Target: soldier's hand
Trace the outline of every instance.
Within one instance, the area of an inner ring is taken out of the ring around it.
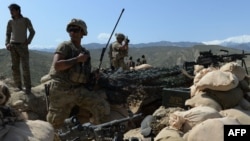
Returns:
[[[77,56],[78,62],[86,63],[85,62],[89,59],[90,56],[87,54],[81,53]]]
[[[7,50],[11,50],[11,44],[7,44],[6,47]]]
[[[126,41],[128,43],[131,41],[127,38]]]

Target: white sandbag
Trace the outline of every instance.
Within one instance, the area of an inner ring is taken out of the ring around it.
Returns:
[[[51,78],[50,74],[45,74],[47,75],[42,76],[40,80],[41,83],[44,83],[50,80],[51,80]]]
[[[182,131],[185,133],[190,130],[196,125],[208,119],[214,118],[218,118],[222,117],[218,111],[213,108],[205,106],[197,106],[199,107],[195,107],[186,111],[177,111],[172,114],[171,114],[169,122],[171,127],[178,130],[180,129],[180,125],[182,125],[181,131]]]
[[[182,137],[187,141],[224,141],[224,125],[240,125],[240,124],[237,120],[237,119],[226,117],[222,118],[218,118],[210,119],[206,120],[192,128],[192,130],[188,131],[190,132],[186,134]]]
[[[232,108],[230,109],[223,110],[219,112],[223,117],[229,117],[237,119],[241,124],[246,125],[250,125],[250,111],[243,110],[241,109]]]
[[[124,135],[123,139],[125,140],[129,140],[130,138],[130,141],[133,137],[135,140],[135,138],[140,141],[144,141],[145,139],[141,133],[140,130],[140,128],[137,128],[130,130],[124,133]]]
[[[239,81],[243,80],[246,76],[247,75],[245,69],[236,62],[231,62],[227,63],[220,67],[220,70],[225,72],[229,72],[233,73],[237,77]]]
[[[132,69],[134,70],[139,70],[152,68],[152,66],[148,64],[141,64],[143,65],[136,66]]]
[[[171,107],[165,108],[164,106],[160,106],[159,108],[155,110],[155,111],[152,115],[155,120],[151,123],[151,127],[154,133],[154,134],[158,134],[162,129],[168,126],[169,126],[169,124],[170,114],[175,112],[178,111],[186,111],[182,108],[178,107]]]
[[[158,133],[154,139],[154,141],[184,141],[184,139],[182,137],[182,132],[178,131],[179,130],[172,129],[168,127],[163,128],[159,133]]]
[[[212,67],[208,67],[210,68],[205,68],[198,71],[200,72],[196,73],[196,74],[193,81],[194,84],[198,83],[202,77],[206,75],[207,73],[213,71],[218,69],[216,69]]]
[[[193,107],[202,106],[207,106],[213,108],[218,111],[219,111],[223,108],[220,105],[220,104],[210,97],[205,93],[201,94],[198,94],[189,99],[188,98],[185,102],[185,106]]]
[[[224,72],[219,70],[215,70],[210,72],[209,72],[201,78],[199,82],[196,85],[197,89],[203,90],[208,89],[222,91],[227,91],[234,88],[238,86],[239,81],[235,75],[230,72]]]
[[[204,69],[204,66],[202,65],[194,65],[194,75],[197,75],[200,71]]]

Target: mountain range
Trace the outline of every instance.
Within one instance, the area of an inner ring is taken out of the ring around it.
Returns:
[[[240,36],[237,36],[228,38],[221,40],[215,40],[203,42],[187,42],[189,41],[176,42],[164,41],[152,42],[146,43],[130,44],[130,48],[134,48],[151,47],[170,47],[168,46],[175,47],[192,47],[196,45],[217,45],[232,48],[248,51],[250,51],[250,35],[244,35]],[[93,43],[90,43],[82,45],[88,49],[98,49],[103,48],[107,46],[107,44]],[[34,49],[37,50],[49,52],[54,52],[55,48],[40,48],[38,49]]]

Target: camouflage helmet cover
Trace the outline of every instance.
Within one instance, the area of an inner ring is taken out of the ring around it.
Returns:
[[[121,33],[117,33],[115,34],[116,38],[120,38],[124,39],[125,37],[125,35]]]
[[[88,32],[87,31],[87,25],[86,24],[83,20],[74,18],[68,23],[66,30],[68,33],[69,31],[69,27],[73,25],[74,26],[78,26],[83,30],[83,34],[86,36]]]

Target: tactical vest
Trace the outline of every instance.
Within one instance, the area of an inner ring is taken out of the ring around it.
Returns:
[[[91,71],[91,60],[90,58],[84,63],[78,63],[73,66],[69,71],[69,78],[72,82],[77,83],[86,83],[88,82]],[[84,48],[82,48],[82,53],[90,55],[89,51]]]
[[[73,85],[77,85],[80,83],[85,83],[88,81],[91,71],[91,60],[90,58],[84,63],[78,63],[73,66],[69,69],[61,71],[55,71],[54,66],[51,66],[50,73],[51,78],[65,84]],[[65,59],[69,59],[78,56],[81,52],[86,54],[90,54],[89,51],[82,47],[81,49],[75,47],[70,41],[65,41],[67,42],[63,42],[57,49],[56,52],[60,52],[64,55]]]

